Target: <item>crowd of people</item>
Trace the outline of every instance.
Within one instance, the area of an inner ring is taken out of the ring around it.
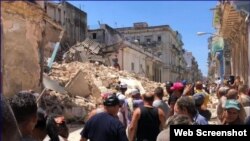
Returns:
[[[101,94],[101,99],[96,108],[88,114],[87,120],[80,134],[79,141],[169,141],[169,129],[170,125],[208,125],[212,117],[212,112],[208,109],[212,101],[211,97],[215,95],[218,99],[217,112],[217,124],[222,125],[250,125],[250,100],[248,87],[237,79],[232,83],[228,83],[226,80],[222,83],[206,85],[199,81],[193,84],[186,81],[178,82],[173,83],[169,81],[165,83],[165,87],[157,87],[152,92],[148,92],[141,94],[139,89],[136,88],[128,89],[128,84],[120,83],[114,86],[114,91]],[[2,96],[1,101],[3,120],[3,141],[43,141],[48,134],[50,141],[66,141],[69,135],[69,131],[63,115],[64,108],[56,105],[49,109],[42,103],[37,102],[38,94],[31,91],[21,91],[13,97],[7,100]],[[168,100],[163,100],[164,95],[168,97]]]
[[[2,137],[3,141],[46,141],[44,137],[48,136],[50,141],[64,141],[68,138],[69,132],[63,113],[63,107],[58,106],[56,105],[51,108],[45,108],[43,104],[37,101],[39,94],[32,91],[21,91],[12,97],[8,99],[1,95],[1,115],[3,120],[1,120],[2,130]]]

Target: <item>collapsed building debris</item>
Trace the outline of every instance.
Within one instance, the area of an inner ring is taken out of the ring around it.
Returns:
[[[91,63],[72,62],[70,63],[59,64],[55,63],[52,67],[52,71],[49,74],[50,78],[54,79],[52,80],[57,80],[60,84],[60,85],[64,86],[74,78],[78,72],[80,70],[85,73],[86,73],[86,79],[92,87],[95,85],[99,88],[106,87],[106,88],[110,87],[113,83],[117,83],[119,81],[123,81],[128,80],[126,81],[132,80],[140,82],[145,91],[151,91],[158,86],[164,86],[164,84],[151,81],[144,77],[139,77],[138,75],[124,71],[119,71],[116,69],[112,67],[105,67],[107,66]],[[128,83],[128,87],[134,87],[129,85]],[[97,95],[94,93],[92,93],[92,95]]]
[[[66,63],[60,64],[54,63],[51,71],[48,75],[52,80],[57,81],[63,88],[64,86],[68,94],[61,94],[55,91],[50,91],[50,96],[46,95],[43,97],[58,97],[59,101],[51,100],[55,98],[46,98],[45,102],[49,103],[50,102],[55,104],[48,104],[51,105],[63,105],[66,109],[66,117],[69,119],[83,119],[89,111],[95,108],[100,101],[100,94],[104,92],[114,91],[113,87],[111,87],[119,81],[123,82],[128,83],[128,89],[137,87],[136,88],[140,89],[141,93],[145,93],[145,92],[154,90],[156,87],[160,86],[164,87],[164,84],[150,81],[146,78],[140,77],[135,74],[124,71],[120,71],[112,67],[108,67],[99,64],[93,63],[72,62],[70,63]]]
[[[112,60],[111,56],[116,52],[119,50],[118,49],[123,47],[123,41],[118,41],[111,44],[104,43],[100,43],[92,39],[88,38],[86,38],[83,42],[79,42],[75,45],[70,48],[63,56],[63,61],[64,63],[68,63],[76,61],[83,62],[90,62],[94,63],[97,62],[106,66],[111,66],[112,64]]]
[[[69,51],[66,52],[63,57],[64,62],[67,63],[75,61],[84,62],[100,62],[98,63],[109,65],[110,63],[107,56],[109,56],[111,52],[113,52],[116,50],[113,48],[111,48],[97,42],[89,38],[86,38],[83,42],[79,43],[78,43],[70,48]],[[109,52],[106,51],[110,50],[109,51]]]

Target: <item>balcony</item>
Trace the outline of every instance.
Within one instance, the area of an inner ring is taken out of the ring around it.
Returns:
[[[224,7],[223,17],[222,22],[223,20],[221,28],[222,33],[221,31],[223,37],[229,37],[234,26],[234,24],[238,22],[240,18],[240,13],[235,10],[233,6],[228,3],[227,2],[224,6]]]
[[[153,41],[149,41],[151,42],[142,42],[139,44],[145,47],[149,47],[153,48],[158,46],[161,42]]]

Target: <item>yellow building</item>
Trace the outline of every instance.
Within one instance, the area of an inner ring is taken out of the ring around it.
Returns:
[[[225,70],[225,74],[230,74],[236,76],[240,76],[244,83],[250,85],[249,82],[249,77],[250,73],[249,62],[250,61],[249,56],[249,37],[248,39],[249,31],[249,22],[247,18],[247,13],[240,9],[236,9],[237,6],[233,2],[227,1],[220,1],[220,2],[216,9],[217,14],[215,16],[214,23],[215,23],[218,30],[219,36],[223,37],[224,39],[225,44],[224,48]],[[219,20],[215,20],[218,19],[219,17]]]

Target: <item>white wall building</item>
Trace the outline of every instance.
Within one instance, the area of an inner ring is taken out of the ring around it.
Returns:
[[[136,43],[143,46],[145,50],[147,50],[161,59],[163,63],[163,67],[161,77],[161,81],[166,81],[168,80],[175,81],[180,78],[180,72],[181,68],[184,68],[183,64],[181,60],[184,60],[181,51],[182,53],[182,48],[183,44],[181,41],[180,35],[177,31],[173,31],[170,27],[169,25],[154,26],[150,26],[149,27],[147,23],[141,22],[143,23],[134,23],[133,27],[118,28],[115,30],[118,30],[123,36],[125,40]]]

